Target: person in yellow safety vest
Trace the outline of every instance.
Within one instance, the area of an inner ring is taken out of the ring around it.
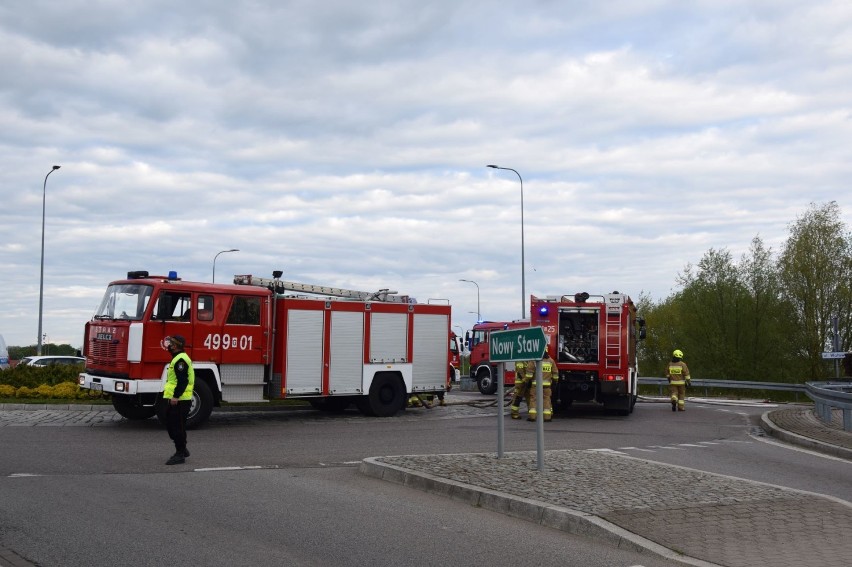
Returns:
[[[167,460],[166,464],[171,465],[184,463],[186,458],[190,456],[187,446],[186,425],[188,415],[191,408],[195,377],[191,359],[184,351],[186,341],[182,335],[174,335],[163,339],[163,345],[173,357],[168,367],[165,386],[163,392],[163,400],[166,405],[166,419],[167,431],[175,446],[175,453]]]
[[[558,369],[556,364],[546,349],[541,361],[542,369],[542,395],[543,421],[547,422],[552,420],[553,409],[552,408],[552,383],[558,380]],[[534,374],[530,387],[529,410],[528,421],[535,421],[537,416],[536,396],[537,394]],[[535,361],[529,361],[527,366],[532,368],[534,373],[535,365]]]
[[[681,350],[677,349],[673,351],[672,360],[667,367],[666,376],[670,385],[671,401],[672,411],[685,411],[685,387],[690,384],[690,374],[686,363],[682,360],[684,355]]]
[[[515,366],[515,380],[513,397],[510,403],[510,411],[512,419],[520,419],[520,405],[522,401],[526,400],[528,411],[531,409],[529,398],[529,390],[534,374],[529,374],[527,370],[527,361],[516,361]]]

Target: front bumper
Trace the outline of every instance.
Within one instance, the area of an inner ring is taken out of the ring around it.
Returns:
[[[161,380],[138,380],[120,379],[93,375],[84,372],[78,375],[78,384],[80,388],[87,389],[97,392],[115,394],[130,395],[152,393],[161,393],[163,389],[163,384]]]

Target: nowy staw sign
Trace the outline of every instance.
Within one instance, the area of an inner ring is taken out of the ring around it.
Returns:
[[[490,333],[489,342],[489,356],[491,361],[500,362],[523,360],[540,360],[544,354],[547,346],[543,329],[539,327],[526,328],[502,331],[495,331]]]

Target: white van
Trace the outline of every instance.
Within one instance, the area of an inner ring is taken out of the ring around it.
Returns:
[[[9,368],[9,359],[7,347],[4,340],[2,335],[0,335],[0,370]]]

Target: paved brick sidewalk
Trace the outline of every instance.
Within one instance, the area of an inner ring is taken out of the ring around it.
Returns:
[[[840,409],[833,411],[833,419],[831,424],[824,423],[816,417],[812,406],[796,406],[767,412],[763,417],[761,425],[769,434],[785,441],[837,456],[852,460],[852,432],[848,432],[843,429],[842,414]]]
[[[682,564],[702,566],[750,567],[756,565],[800,567],[804,565],[848,567],[852,553],[852,539],[837,536],[852,533],[852,503],[820,495],[605,452],[564,450],[545,452],[545,471],[538,472],[536,452],[506,453],[501,460],[494,454],[436,455],[379,457],[365,460],[360,467],[363,474],[432,492],[565,531],[605,539],[618,546],[650,552]],[[773,435],[832,454],[852,448],[852,435],[835,424],[825,425],[816,418],[810,406],[796,406],[765,413],[763,426]]]
[[[685,565],[744,567],[763,565],[798,567],[805,565],[847,567],[852,553],[852,539],[836,537],[840,533],[852,533],[852,506],[842,501],[808,493],[614,454],[591,451],[546,451],[544,472],[538,472],[536,452],[506,453],[501,460],[493,454],[436,455],[379,457],[363,461],[361,473],[470,502],[468,503],[574,533],[604,538],[619,546],[648,551]]]

